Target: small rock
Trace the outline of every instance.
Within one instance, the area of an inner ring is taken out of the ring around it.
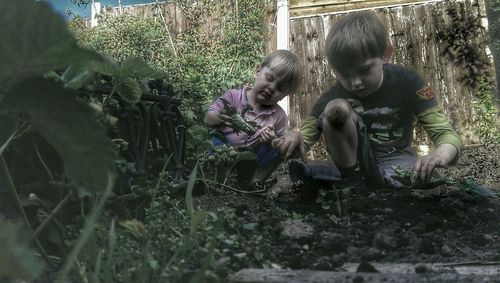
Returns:
[[[358,266],[356,270],[357,273],[379,273],[379,272],[373,265],[366,261],[362,261]]]
[[[319,245],[324,248],[328,250],[338,251],[342,251],[345,250],[346,246],[346,239],[344,239],[343,235],[337,233],[325,231],[320,233],[319,238]]]
[[[454,251],[446,244],[441,247],[441,254],[446,257],[452,256],[454,253]]]
[[[282,229],[281,236],[287,238],[295,240],[304,243],[312,240],[314,234],[314,230],[313,226],[304,222],[300,220],[292,220],[291,219],[280,222],[280,226]]]
[[[372,261],[380,259],[383,255],[383,251],[382,253],[378,248],[372,247],[368,249],[363,251],[362,254],[362,258],[366,260],[370,260]]]
[[[429,271],[429,269],[424,265],[419,265],[415,267],[415,272],[418,273],[425,273]]]
[[[397,248],[398,244],[398,243],[397,239],[391,236],[387,235],[383,233],[377,233],[375,236],[374,241],[374,245],[380,248],[387,249],[393,249]]]

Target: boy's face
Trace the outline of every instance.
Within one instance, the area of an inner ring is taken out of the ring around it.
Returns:
[[[283,76],[279,76],[274,72],[266,66],[264,67],[257,67],[256,72],[256,77],[253,89],[255,96],[256,102],[260,103],[258,104],[269,106],[277,104],[280,100],[289,94],[287,87],[287,82],[283,78]]]
[[[383,62],[382,58],[370,58],[352,66],[344,71],[341,72],[334,68],[333,71],[336,77],[344,88],[348,91],[360,97],[365,97],[377,91],[381,86],[383,79]]]

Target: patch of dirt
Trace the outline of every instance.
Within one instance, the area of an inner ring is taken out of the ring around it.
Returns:
[[[438,197],[420,198],[413,195],[408,191],[397,191],[381,188],[369,191],[358,184],[330,185],[296,185],[289,180],[286,164],[276,172],[277,183],[266,195],[253,195],[227,191],[219,195],[204,195],[196,197],[195,203],[203,209],[214,210],[220,207],[234,208],[239,221],[243,223],[258,223],[255,233],[262,235],[267,257],[281,268],[325,270],[340,270],[343,263],[364,261],[402,263],[487,261],[500,261],[500,200],[480,197],[455,188],[449,188],[447,195]],[[496,192],[500,192],[500,145],[488,145],[466,149],[457,165],[440,171],[445,176],[456,178],[473,177],[480,184]],[[293,225],[295,229],[288,229],[286,225]]]

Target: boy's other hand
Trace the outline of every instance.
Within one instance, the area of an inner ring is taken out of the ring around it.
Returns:
[[[415,170],[417,174],[417,179],[424,183],[431,181],[432,173],[436,167],[441,167],[445,165],[446,165],[443,159],[440,158],[431,154],[432,155],[426,155],[419,158],[417,160],[415,164]]]
[[[280,151],[284,156],[284,160],[287,161],[297,149],[299,146],[300,153],[303,160],[305,160],[305,147],[302,135],[299,131],[291,131],[283,136],[272,141],[272,146]]]
[[[449,144],[439,144],[433,152],[428,155],[423,156],[418,158],[415,164],[415,170],[420,181],[427,182],[431,180],[433,170],[437,167],[442,167],[447,165],[454,160],[458,153],[457,149],[453,145]]]

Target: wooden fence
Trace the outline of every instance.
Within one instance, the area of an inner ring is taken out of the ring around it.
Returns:
[[[391,62],[407,66],[419,71],[435,90],[439,100],[454,127],[467,144],[481,143],[481,139],[476,132],[477,125],[476,114],[471,103],[476,100],[474,91],[461,84],[458,79],[464,71],[442,55],[444,45],[438,37],[438,32],[445,30],[453,24],[447,11],[454,8],[461,17],[471,16],[481,23],[486,17],[484,0],[436,0],[430,1],[402,0],[290,0],[291,15],[290,26],[290,49],[301,58],[305,68],[302,87],[299,92],[290,97],[290,121],[292,129],[298,127],[308,115],[317,97],[335,81],[325,55],[325,39],[330,27],[338,18],[349,11],[338,12],[344,9],[361,8],[374,10],[387,26],[391,42],[395,48]],[[113,8],[112,13],[127,13],[145,17],[155,17],[164,22],[173,38],[190,27],[189,15],[178,5],[168,2],[156,5],[141,5]],[[266,48],[267,52],[276,49],[276,0],[265,0],[267,4],[267,21],[270,40]],[[479,44],[482,55],[487,56],[488,32],[480,29],[472,40]],[[205,20],[207,34],[217,29],[220,23],[216,13],[212,13],[212,17]],[[419,139],[426,142],[421,132],[417,132]],[[489,69],[494,74],[494,67]],[[386,5],[382,7],[374,7],[378,5]]]
[[[437,1],[425,3],[377,8],[372,8],[387,26],[392,44],[396,48],[392,58],[392,62],[410,67],[420,72],[436,92],[439,100],[454,127],[467,144],[481,143],[481,139],[476,132],[477,127],[476,114],[471,103],[476,100],[473,90],[458,82],[458,78],[463,74],[462,68],[456,65],[442,55],[444,45],[437,35],[439,31],[443,31],[452,24],[451,19],[447,11],[454,8],[461,17],[471,16],[480,21],[486,17],[483,0],[465,0],[461,1]],[[291,50],[297,54],[304,62],[305,72],[302,90],[290,97],[290,115],[291,125],[294,129],[307,117],[317,98],[324,91],[334,82],[334,77],[327,62],[325,51],[325,39],[332,24],[345,13],[332,13],[326,14],[292,18],[290,25]],[[486,30],[480,30],[472,40],[479,44],[482,55],[486,56],[488,35]],[[494,72],[492,66],[489,71]]]

